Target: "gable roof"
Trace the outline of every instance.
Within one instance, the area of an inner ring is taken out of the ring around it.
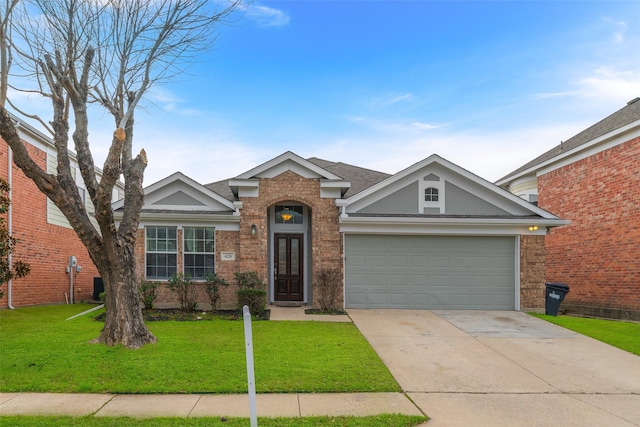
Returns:
[[[282,155],[246,172],[235,178],[223,180],[206,184],[205,187],[230,201],[237,200],[236,193],[232,187],[236,183],[240,180],[251,180],[263,173],[268,171],[284,161],[293,161],[322,177],[321,179],[342,182],[350,185],[346,190],[342,197],[350,197],[391,176],[390,174],[364,168],[340,162],[334,162],[313,157],[306,160],[289,151]]]
[[[273,178],[287,171],[291,171],[305,178],[319,179],[321,189],[337,191],[340,196],[344,195],[351,185],[350,182],[315,164],[304,159],[291,151],[287,151],[279,156],[264,163],[230,180],[228,184],[235,197],[243,194],[255,194],[259,186],[259,178]]]
[[[542,165],[555,158],[559,158],[568,153],[580,148],[588,143],[615,131],[622,130],[635,122],[640,121],[640,97],[636,97],[628,102],[626,106],[593,125],[543,154],[534,159],[495,182],[500,185],[530,170]]]
[[[223,213],[228,214],[236,211],[233,202],[212,191],[180,172],[177,172],[149,186],[144,189],[145,201],[141,212],[179,212]],[[112,204],[115,212],[124,208],[124,198]]]
[[[482,190],[486,197],[490,197],[500,201],[499,206],[505,210],[507,205],[517,206],[517,210],[522,212],[515,216],[525,217],[532,215],[547,219],[558,220],[556,216],[542,209],[482,178],[455,164],[435,154],[427,158],[373,185],[361,192],[352,196],[345,200],[338,201],[338,205],[347,207],[347,210],[350,205],[358,205],[358,202],[365,202],[365,199],[370,198],[376,194],[385,194],[385,188],[392,189],[399,184],[405,185],[411,180],[415,180],[416,173],[427,170],[434,165],[438,165],[458,175]],[[431,215],[419,214],[412,216],[428,218]],[[439,219],[448,215],[436,215]]]

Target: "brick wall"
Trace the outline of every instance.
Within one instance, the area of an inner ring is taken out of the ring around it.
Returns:
[[[239,271],[238,255],[239,251],[238,232],[234,231],[220,231],[216,230],[215,236],[216,254],[216,273],[232,285],[222,292],[221,304],[221,308],[235,308],[237,304],[237,299],[234,272]],[[138,230],[135,252],[139,282],[145,281],[145,230],[142,228]],[[168,281],[153,281],[160,284],[159,293],[155,306],[160,307],[177,307],[179,304],[177,295],[166,287]],[[209,298],[201,284],[196,284],[196,292],[199,309],[211,309]],[[178,270],[182,271],[182,248],[183,244],[182,235],[182,230],[178,229],[177,237],[178,239]],[[236,255],[236,261],[222,261],[220,257],[221,252],[234,252]]]
[[[78,302],[92,298],[93,291],[93,278],[99,275],[86,250],[72,229],[47,224],[47,199],[27,177],[14,164],[12,168],[13,224],[13,235],[20,240],[13,254],[13,259],[28,262],[31,266],[31,273],[26,277],[14,280],[12,284],[12,305],[16,307],[41,304],[65,303],[65,292],[68,299],[70,290],[69,274],[65,272],[69,256],[76,256],[82,271],[74,275],[74,300]],[[8,179],[8,147],[4,140],[0,146],[0,174],[4,179]],[[38,165],[46,170],[46,152],[27,144],[31,156]],[[5,295],[0,301],[0,306],[7,307],[7,284],[2,284]]]
[[[267,209],[274,204],[286,201],[294,201],[308,206],[311,210],[311,227],[310,232],[311,238],[312,262],[310,273],[326,267],[337,268],[342,272],[342,241],[339,229],[339,212],[334,200],[330,198],[320,198],[320,183],[318,179],[306,179],[290,171],[288,171],[272,179],[260,179],[259,198],[242,197],[243,206],[240,227],[240,271],[257,271],[268,283],[268,244]],[[252,223],[257,225],[257,235],[253,237],[250,233]],[[314,295],[313,305],[317,306]],[[311,283],[311,277],[306,279]],[[342,305],[342,298],[338,304]]]
[[[339,212],[334,200],[320,198],[320,184],[318,179],[306,179],[292,172],[288,171],[274,178],[260,180],[259,197],[242,197],[243,207],[241,211],[240,231],[216,231],[216,272],[233,285],[225,291],[222,301],[223,307],[235,307],[237,300],[234,272],[255,271],[269,284],[269,272],[268,209],[275,204],[286,201],[293,201],[309,206],[311,214],[310,235],[311,239],[312,263],[309,269],[309,274],[322,268],[338,268],[342,274],[342,241],[338,224]],[[144,230],[140,228],[136,248],[136,256],[140,279],[144,279]],[[166,288],[166,282],[162,282],[161,290],[157,306],[171,306],[177,303],[177,297]],[[198,299],[201,308],[208,308],[208,299],[205,293],[200,289]],[[235,252],[236,261],[224,261],[220,259],[221,252]],[[181,231],[178,230],[178,260],[180,272],[182,246]],[[256,235],[251,235],[251,227],[255,223],[257,230]],[[310,284],[313,280],[308,276],[307,280]]]
[[[640,138],[635,138],[605,151],[538,177],[539,206],[552,212],[558,216],[573,221],[570,225],[553,229],[547,237],[546,281],[566,283],[571,287],[564,304],[587,305],[623,309],[640,310]]]
[[[520,305],[521,309],[527,311],[532,309],[539,311],[545,307],[545,236],[522,235],[520,242]]]

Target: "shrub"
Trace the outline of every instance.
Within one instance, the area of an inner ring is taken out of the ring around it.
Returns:
[[[241,289],[260,289],[265,290],[266,286],[265,282],[261,279],[257,272],[253,271],[246,272],[238,272],[234,273],[238,287]]]
[[[196,295],[193,281],[190,275],[181,273],[173,275],[169,280],[167,285],[168,289],[177,294],[178,296],[180,307],[183,311],[195,311],[197,307]]]
[[[339,310],[342,308],[337,306],[338,299],[342,286],[342,277],[340,271],[334,268],[323,268],[316,272],[314,280],[314,287],[319,305],[320,310],[326,312]]]
[[[140,297],[145,309],[153,309],[156,298],[157,299],[159,292],[159,284],[155,282],[151,282],[141,281],[139,289]]]
[[[99,300],[104,303],[105,301],[105,294],[106,296],[105,292],[101,292],[100,294],[99,292]]]
[[[221,295],[223,289],[227,288],[230,284],[221,277],[214,273],[207,272],[205,275],[205,286],[204,288],[210,300],[213,310],[218,310],[220,305]]]
[[[246,304],[253,315],[259,314],[265,311],[266,305],[266,284],[259,276],[257,272],[252,271],[248,272],[241,272],[235,273],[235,276],[238,287],[238,307],[241,311],[243,307]]]
[[[258,315],[264,312],[266,308],[266,291],[261,289],[238,289],[238,307],[241,312],[245,305],[248,306],[249,310],[252,315]]]

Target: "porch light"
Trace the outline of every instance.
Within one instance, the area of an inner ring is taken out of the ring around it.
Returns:
[[[280,214],[281,217],[285,222],[290,220],[293,216],[293,214],[291,210],[287,209],[284,209]]]
[[[257,233],[257,228],[256,224],[252,224],[251,226],[251,230],[250,232],[252,236],[255,236]]]
[[[538,226],[536,225],[531,225],[533,226],[529,226],[529,231],[534,231],[538,230]]]

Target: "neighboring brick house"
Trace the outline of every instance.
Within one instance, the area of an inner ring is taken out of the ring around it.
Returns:
[[[99,275],[84,246],[60,211],[12,161],[8,145],[3,140],[0,146],[0,176],[11,184],[11,207],[5,218],[10,225],[12,235],[19,240],[11,259],[30,263],[31,271],[29,275],[2,285],[5,296],[0,301],[2,307],[15,307],[31,305],[76,302],[92,299],[94,286],[94,278]],[[56,151],[50,139],[32,127],[16,119],[20,136],[35,162],[50,173],[56,173]],[[76,269],[66,272],[72,256],[76,257]],[[81,193],[84,193],[82,180],[77,169],[76,176]],[[94,209],[87,197],[86,205],[89,212]],[[69,154],[73,165],[75,165],[73,154]],[[73,278],[73,297],[71,292]]]
[[[267,283],[268,303],[318,305],[314,274],[325,268],[337,269],[344,279],[341,285],[340,305],[347,308],[490,309],[503,310],[544,309],[544,240],[547,229],[568,223],[528,202],[435,155],[421,161],[394,175],[314,158],[304,159],[291,152],[287,152],[234,178],[206,185],[202,185],[178,172],[146,188],[136,251],[141,280],[165,282],[173,274],[181,272],[200,278],[207,271],[213,271],[233,283],[234,272],[256,271]],[[175,303],[175,297],[163,290],[159,303]],[[234,293],[228,292],[224,305],[236,303]],[[123,201],[114,204],[116,219],[121,213]]]
[[[585,314],[606,317],[640,319],[640,98],[634,98],[623,108],[557,146],[499,180],[497,184],[529,200],[537,200],[539,206],[571,221],[569,225],[551,231],[546,240],[546,281],[561,282],[570,286],[570,291],[562,305],[563,309]]]

